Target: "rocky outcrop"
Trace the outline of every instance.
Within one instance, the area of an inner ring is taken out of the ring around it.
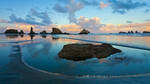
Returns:
[[[42,32],[39,33],[41,34],[47,34],[47,32],[46,31],[42,31]]]
[[[51,34],[63,34],[61,30],[57,28],[52,28],[52,30]]]
[[[18,34],[19,33],[18,30],[13,29],[9,29],[4,32],[6,34]]]
[[[31,27],[29,35],[30,34],[35,34],[34,30],[33,32],[33,27]]]
[[[64,45],[63,49],[60,51],[58,55],[60,56],[58,57],[64,58],[69,60],[78,61],[85,60],[91,58],[105,58],[113,54],[121,52],[122,51],[113,47],[109,44],[96,45],[90,44],[67,44],[69,45]]]
[[[150,35],[150,31],[143,31],[143,33],[149,33]]]
[[[90,32],[88,30],[84,29],[78,34],[89,34]]]
[[[19,34],[22,34],[20,35],[25,34],[23,30],[20,30]]]

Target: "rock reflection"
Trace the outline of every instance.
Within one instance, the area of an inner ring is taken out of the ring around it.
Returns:
[[[5,36],[10,39],[13,39],[18,38],[19,35],[16,34],[15,36],[15,34],[13,35],[6,34]]]
[[[30,39],[33,40],[35,36],[36,35],[30,34],[30,35]]]
[[[52,37],[52,40],[58,40],[60,38],[56,37]]]
[[[46,38],[48,36],[44,34],[41,34],[42,39],[43,38]]]

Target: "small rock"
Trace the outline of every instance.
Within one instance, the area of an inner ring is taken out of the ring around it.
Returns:
[[[89,34],[90,32],[88,30],[84,29],[78,34]]]

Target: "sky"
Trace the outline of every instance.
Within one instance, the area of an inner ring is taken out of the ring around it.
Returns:
[[[1,33],[5,31],[7,29],[13,29],[24,30],[25,32],[29,32],[31,26],[34,27],[34,31],[39,32],[45,30],[50,33],[53,27],[56,27],[62,30],[63,32],[76,33],[80,32],[82,29],[86,29],[93,33],[116,33],[122,31],[137,31],[141,32],[146,31],[150,31],[150,0],[0,0],[0,31]]]

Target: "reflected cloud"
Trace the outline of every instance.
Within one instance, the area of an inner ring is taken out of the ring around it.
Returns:
[[[145,57],[139,57],[133,56],[129,56],[123,53],[118,53],[120,54],[113,55],[110,57],[104,59],[100,59],[100,63],[104,63],[112,66],[113,65],[123,64],[128,65],[132,63],[135,63],[133,64],[137,63],[141,63],[145,62],[149,60],[149,58]]]

